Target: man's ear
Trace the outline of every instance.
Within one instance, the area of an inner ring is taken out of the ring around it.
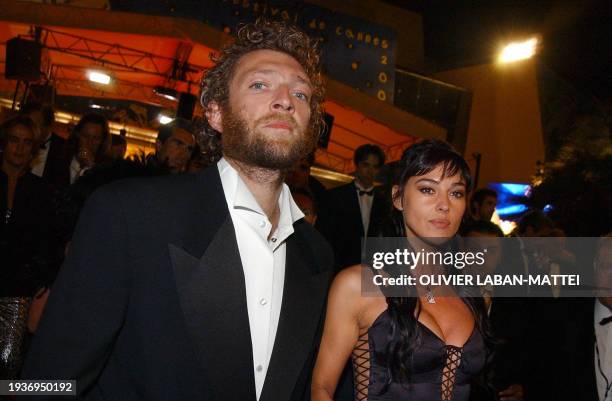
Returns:
[[[393,206],[397,209],[401,211],[403,210],[402,199],[401,200],[402,197],[399,192],[399,186],[395,184],[392,188],[392,196]]]
[[[220,107],[218,103],[212,100],[206,107],[205,115],[210,126],[217,131],[221,133],[223,124],[222,123],[222,112]]]

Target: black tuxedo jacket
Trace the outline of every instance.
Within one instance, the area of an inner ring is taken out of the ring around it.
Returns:
[[[52,132],[48,146],[49,148],[43,174],[43,178],[55,189],[62,189],[68,187],[70,184],[70,165],[72,157],[68,153],[67,141],[63,138]]]
[[[389,214],[390,206],[379,187],[375,188],[367,236],[364,232],[358,197],[354,183],[349,183],[328,191],[328,200],[326,210],[320,213],[317,227],[331,244],[334,251],[337,268],[342,268],[361,263],[362,238],[377,235],[382,223]]]
[[[76,379],[79,395],[86,400],[255,401],[254,370],[243,271],[233,226],[216,166],[197,174],[122,181],[103,188],[94,193],[83,211],[66,261],[53,289],[46,310],[27,357],[22,377],[26,379]],[[330,248],[317,232],[301,219],[294,224],[295,233],[287,239],[286,271],[281,313],[271,360],[260,400],[269,401],[309,399],[310,378],[322,325],[324,305],[331,276],[333,260]]]
[[[595,342],[594,317],[594,300],[585,298],[576,298],[571,300],[572,301],[568,323],[571,344],[568,347],[567,363],[568,375],[565,385],[567,392],[567,400],[593,401],[599,401],[596,378],[597,374],[595,364],[596,357],[594,347]]]

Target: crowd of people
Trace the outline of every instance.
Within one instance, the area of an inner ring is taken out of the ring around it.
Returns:
[[[111,135],[107,120],[97,113],[83,115],[66,139],[53,132],[54,116],[51,106],[30,102],[0,125],[0,256],[0,379],[74,379],[82,399],[133,400],[267,400],[570,401],[610,401],[612,369],[611,327],[612,298],[565,298],[554,288],[546,298],[496,297],[495,288],[481,287],[476,294],[446,285],[444,296],[428,287],[415,287],[403,296],[388,295],[383,287],[376,296],[364,296],[360,288],[364,275],[364,239],[371,237],[405,237],[412,249],[458,246],[463,237],[489,239],[488,272],[512,268],[527,272],[570,272],[585,266],[564,244],[564,232],[544,213],[534,209],[523,215],[510,239],[492,221],[498,195],[486,187],[474,191],[468,163],[447,142],[427,139],[408,147],[395,165],[394,181],[379,185],[376,180],[386,160],[382,148],[372,144],[361,145],[354,153],[354,180],[329,190],[311,174],[324,94],[316,46],[303,32],[284,24],[262,21],[241,28],[236,40],[219,55],[203,80],[201,101],[206,115],[204,135],[221,137],[221,153],[214,160],[204,157],[193,122],[177,119],[159,129],[154,153],[126,158],[126,135]],[[605,280],[609,279],[610,242],[603,239],[590,262]],[[558,237],[555,247],[535,248],[530,238]]]

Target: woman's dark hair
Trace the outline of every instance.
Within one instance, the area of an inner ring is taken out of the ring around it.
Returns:
[[[388,337],[394,340],[389,342],[386,352],[388,360],[389,380],[399,382],[407,380],[410,376],[411,358],[420,341],[420,330],[418,324],[418,315],[420,311],[418,297],[415,289],[411,287],[405,297],[387,297],[388,311],[391,322],[391,330]],[[461,155],[454,150],[448,143],[439,140],[429,139],[417,143],[406,149],[398,165],[394,184],[400,186],[396,196],[402,196],[406,184],[411,177],[424,175],[430,172],[442,164],[444,177],[452,176],[459,173],[465,181],[468,192],[471,185],[471,176],[468,165]],[[470,290],[465,288],[457,288],[457,294],[462,298],[473,314],[477,330],[484,336],[486,344],[490,344],[491,337],[482,299],[474,297]],[[394,216],[403,220],[396,222],[397,231],[396,235],[405,236],[403,216],[397,211]],[[446,246],[450,251],[457,248],[456,242],[453,238]],[[450,269],[455,274],[458,269]]]
[[[95,158],[96,163],[98,163],[106,160],[110,149],[112,140],[108,120],[103,115],[96,113],[90,113],[83,115],[75,127],[67,143],[68,152],[71,158],[78,152],[78,138],[85,125],[89,123],[100,126],[102,129],[103,140],[96,153]]]
[[[400,189],[395,196],[401,197],[406,184],[411,177],[420,176],[427,174],[442,164],[443,169],[443,174],[442,178],[453,176],[459,173],[465,182],[467,194],[471,190],[472,182],[471,174],[467,163],[461,155],[457,152],[446,142],[435,139],[428,139],[419,142],[407,148],[403,153],[402,157],[397,166],[397,173],[394,182]]]

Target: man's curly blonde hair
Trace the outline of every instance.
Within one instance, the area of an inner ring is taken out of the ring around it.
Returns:
[[[211,102],[215,102],[221,107],[227,106],[229,98],[229,86],[237,64],[241,57],[253,51],[260,50],[272,50],[288,54],[297,60],[307,74],[313,90],[310,100],[310,107],[311,113],[309,125],[309,134],[318,138],[324,125],[322,104],[324,97],[323,80],[320,67],[320,54],[317,42],[311,38],[297,27],[280,22],[260,19],[255,22],[243,26],[237,31],[236,40],[222,49],[221,53],[211,56],[215,66],[206,72],[201,82],[201,93],[200,98],[201,104],[205,111]],[[211,137],[218,137],[219,133],[215,130],[205,120],[204,125],[204,133]]]

